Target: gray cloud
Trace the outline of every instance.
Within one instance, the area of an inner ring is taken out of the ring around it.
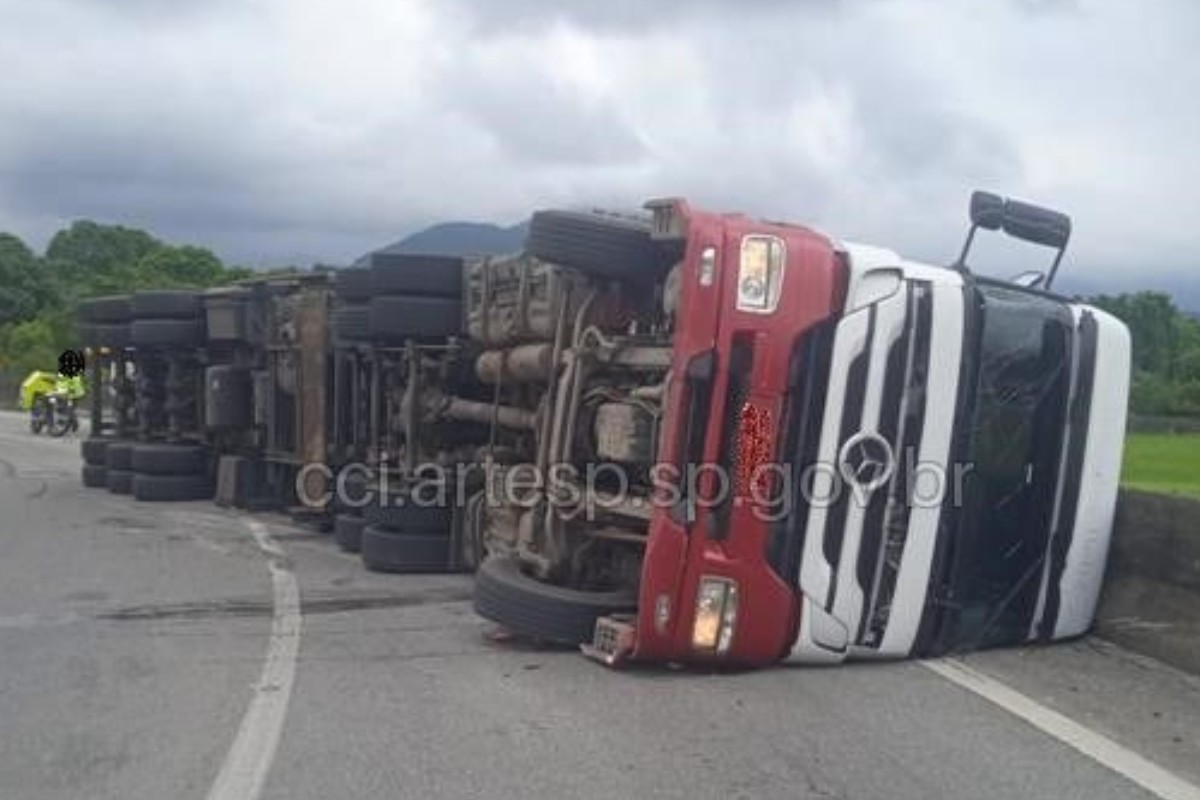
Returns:
[[[837,13],[847,0],[743,0],[735,4],[722,0],[661,0],[652,4],[635,0],[607,0],[601,3],[590,0],[568,0],[552,3],[529,0],[499,3],[482,0],[453,0],[454,5],[474,23],[473,32],[480,35],[535,30],[561,23],[576,25],[584,29],[605,32],[637,30],[659,30],[690,25],[698,20],[719,22],[732,28],[747,15],[758,15],[803,7],[811,13]]]
[[[958,245],[967,193],[977,185],[1060,206],[1076,216],[1075,258],[1082,273],[1118,283],[1127,274],[1183,274],[1200,256],[1189,213],[1200,170],[1193,143],[1200,132],[1200,111],[1191,96],[1200,74],[1192,43],[1200,28],[1200,10],[1187,0],[1163,0],[1152,14],[1132,0],[1001,0],[967,5],[928,0],[669,2],[648,6],[628,0],[559,3],[407,0],[272,0],[169,3],[50,0],[13,6],[0,33],[0,73],[14,77],[0,96],[0,225],[39,243],[58,225],[85,216],[139,225],[173,239],[210,244],[233,261],[347,260],[412,228],[452,217],[512,222],[544,204],[634,206],[647,196],[685,193],[710,206],[811,223],[836,235],[894,246],[921,258],[947,259]],[[1035,255],[997,245],[984,253],[1000,272]]]

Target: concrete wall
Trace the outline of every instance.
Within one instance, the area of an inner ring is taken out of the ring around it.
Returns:
[[[1123,489],[1119,501],[1105,587],[1101,599],[1096,628],[1100,635],[1121,645],[1189,671],[1200,673],[1200,500]]]

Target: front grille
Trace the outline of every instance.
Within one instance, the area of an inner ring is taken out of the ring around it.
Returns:
[[[797,342],[790,358],[788,392],[784,405],[783,431],[778,450],[778,459],[791,476],[792,497],[781,500],[790,503],[790,513],[771,526],[765,557],[773,571],[790,585],[796,582],[803,550],[809,512],[809,496],[802,484],[801,477],[806,468],[817,461],[829,380],[836,320],[830,320],[806,332]]]
[[[893,445],[897,465],[886,494],[878,493],[868,511],[858,565],[860,585],[870,588],[870,603],[860,622],[857,640],[867,646],[877,646],[887,626],[901,561],[907,539],[912,500],[908,493],[914,488],[912,472],[919,462],[918,453],[924,429],[927,382],[930,362],[933,300],[931,288],[927,283],[914,283],[910,293],[908,319],[905,334],[896,342],[905,348],[903,359],[889,360],[888,385],[897,376],[895,396],[885,395],[884,415],[881,419],[880,431]]]

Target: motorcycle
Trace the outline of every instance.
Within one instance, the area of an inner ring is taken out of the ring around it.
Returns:
[[[62,437],[69,432],[77,432],[79,428],[79,423],[76,411],[75,400],[64,394],[54,393],[47,396],[49,411],[46,427],[46,431],[49,436],[56,438]]]
[[[30,429],[35,435],[45,431],[50,437],[59,438],[70,432],[77,432],[80,428],[74,400],[63,393],[46,393],[34,398],[30,411]]]

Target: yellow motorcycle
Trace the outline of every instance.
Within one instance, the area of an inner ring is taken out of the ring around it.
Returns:
[[[66,377],[43,371],[33,371],[22,383],[20,389],[20,407],[30,412],[30,431],[35,434],[44,432],[53,437],[60,437],[79,428],[78,418],[76,412],[76,401],[87,392],[81,377]]]

